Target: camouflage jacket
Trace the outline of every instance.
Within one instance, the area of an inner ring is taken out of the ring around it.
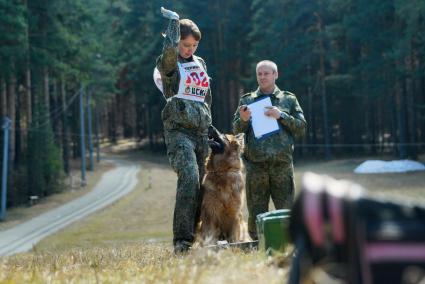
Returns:
[[[262,139],[256,139],[253,132],[250,121],[244,122],[239,115],[239,106],[236,111],[233,122],[233,130],[235,134],[240,133],[245,133],[245,143],[244,158],[252,162],[264,162],[279,161],[292,163],[292,155],[294,147],[294,138],[303,136],[307,125],[302,109],[299,104],[295,95],[286,91],[282,91],[276,86],[274,92],[270,96],[273,105],[289,115],[287,119],[278,119],[280,131]],[[267,95],[262,94],[258,88],[256,91],[244,95],[240,98],[239,105],[247,105]]]
[[[181,63],[192,61],[195,58],[201,62],[205,70],[207,70],[206,65],[203,59],[194,55],[193,58],[185,59],[178,55],[177,45],[179,37],[179,22],[171,20],[164,41],[163,53],[157,59],[156,65],[161,75],[164,90],[164,94],[167,99],[166,104],[162,112],[162,119],[165,130],[181,130],[195,134],[205,134],[209,125],[211,125],[211,90],[208,91],[204,103],[177,98],[173,96],[178,92],[180,79],[180,75],[177,63],[177,59]]]

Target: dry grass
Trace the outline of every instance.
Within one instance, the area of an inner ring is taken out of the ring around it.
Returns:
[[[0,282],[7,283],[138,283],[281,283],[285,275],[286,271],[273,265],[263,256],[257,253],[246,254],[235,251],[221,251],[217,253],[211,251],[201,250],[195,251],[185,257],[175,257],[170,250],[160,245],[140,243],[126,246],[111,246],[107,248],[77,249],[70,249],[62,253],[43,252],[23,255],[0,260]]]
[[[43,240],[35,247],[33,252],[0,259],[0,283],[127,283],[283,283],[287,272],[276,264],[280,259],[267,259],[263,252],[245,253],[238,251],[221,251],[217,253],[200,249],[193,251],[188,257],[175,257],[172,253],[171,241],[172,237],[172,213],[174,204],[176,177],[170,168],[166,157],[160,154],[151,154],[143,152],[130,152],[120,157],[140,162],[142,167],[137,188],[127,196],[97,213],[90,216]],[[423,184],[425,180],[425,173],[421,172],[405,174],[357,175],[351,171],[362,161],[350,160],[338,160],[327,162],[299,163],[295,168],[298,187],[302,173],[309,171],[328,174],[337,178],[351,179],[361,184],[376,194],[384,194],[388,197],[403,198],[407,196],[424,201]]]
[[[96,283],[100,282],[115,283],[238,283],[280,283],[284,276],[285,271],[273,264],[273,259],[267,259],[263,253],[245,253],[238,251],[224,251],[216,252],[200,249],[194,250],[188,257],[175,257],[172,252],[171,242],[172,214],[174,203],[176,176],[171,170],[165,157],[146,153],[130,153],[129,158],[141,161],[143,167],[139,177],[140,182],[134,191],[109,207],[98,212],[41,241],[30,253],[0,259],[0,282],[11,283],[29,282],[34,283]]]

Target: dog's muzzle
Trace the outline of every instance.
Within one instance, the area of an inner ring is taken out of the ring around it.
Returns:
[[[208,142],[209,146],[211,149],[213,154],[222,154],[224,151],[225,146],[224,143],[223,138],[222,140],[221,135],[215,127],[211,126],[208,129]]]

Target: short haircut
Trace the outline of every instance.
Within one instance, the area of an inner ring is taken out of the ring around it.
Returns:
[[[201,39],[201,33],[198,27],[192,20],[188,19],[182,19],[178,22],[180,22],[180,38],[184,40],[185,39],[190,35],[192,35],[195,39],[196,41],[200,41]]]
[[[263,60],[263,61],[258,62],[256,66],[256,72],[258,72],[258,69],[263,66],[270,67],[273,71],[277,73],[278,69],[276,63],[272,62],[274,61],[267,60]]]

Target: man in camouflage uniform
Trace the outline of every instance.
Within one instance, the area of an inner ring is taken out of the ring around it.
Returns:
[[[177,191],[173,222],[173,243],[175,253],[181,253],[189,250],[194,240],[195,226],[198,221],[202,199],[200,185],[205,172],[204,165],[208,151],[207,136],[208,128],[211,124],[211,95],[205,63],[201,58],[193,55],[201,38],[201,34],[197,26],[189,19],[179,20],[179,16],[174,12],[161,8],[163,16],[169,19],[169,24],[166,32],[162,54],[158,57],[156,66],[161,76],[164,95],[167,101],[162,113],[165,140],[170,164],[178,176]]]
[[[294,144],[294,137],[302,136],[305,132],[306,122],[301,108],[295,95],[286,91],[282,91],[274,84],[278,76],[276,63],[266,60],[258,63],[256,69],[257,80],[260,87],[255,91],[244,95],[240,98],[239,106],[234,116],[233,125],[234,134],[245,133],[245,148],[243,156],[247,172],[246,177],[247,204],[249,213],[248,224],[248,230],[252,239],[256,241],[257,237],[255,220],[257,215],[268,211],[269,202],[271,197],[276,209],[291,208],[294,196],[294,181],[292,156]],[[267,96],[270,97],[273,106],[265,110],[265,115],[278,119],[279,131],[264,138],[257,139],[254,135],[250,120],[251,118],[250,104]]]

